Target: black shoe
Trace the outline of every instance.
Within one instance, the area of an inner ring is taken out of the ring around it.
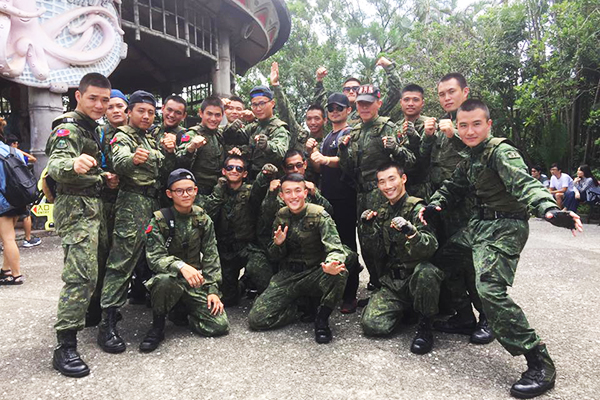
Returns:
[[[480,313],[480,317],[479,321],[476,326],[475,331],[471,335],[470,342],[474,344],[489,344],[494,340],[494,336],[490,328],[488,323],[487,318],[484,313]]]
[[[540,344],[524,355],[527,360],[528,368],[522,375],[521,379],[513,385],[510,392],[513,397],[528,399],[538,396],[553,388],[555,384],[556,373],[554,364],[547,351],[545,344]]]
[[[421,316],[417,333],[413,340],[410,351],[414,353],[422,355],[427,353],[432,350],[434,341],[431,324],[431,319]]]
[[[367,306],[369,302],[370,298],[368,296],[367,298],[361,299],[360,298],[357,302],[357,307],[363,308]]]
[[[158,315],[154,314],[152,328],[149,330],[139,346],[139,350],[146,353],[154,351],[164,339],[165,317],[164,315]]]
[[[120,337],[116,328],[118,311],[116,307],[110,307],[105,310],[104,318],[99,328],[97,342],[100,347],[106,352],[114,354],[124,352],[126,349],[126,345],[122,338]]]
[[[377,285],[376,287],[373,283],[369,282],[366,287],[367,290],[369,291],[373,291],[377,289]]]
[[[340,311],[343,314],[351,314],[356,312],[357,308],[357,304],[358,302],[356,298],[352,299],[343,301]]]
[[[58,345],[54,350],[53,359],[53,367],[63,375],[76,378],[86,376],[90,373],[90,369],[81,358],[77,350],[76,330],[69,330],[65,331],[57,331]]]
[[[316,316],[315,325],[315,341],[320,344],[330,343],[332,339],[332,333],[328,321],[332,311],[330,308],[322,306],[319,310]]]
[[[457,314],[447,320],[443,321],[439,320],[434,322],[433,328],[438,331],[447,333],[458,334],[472,335],[475,331],[477,322],[473,314],[473,319],[466,319],[458,314]]]

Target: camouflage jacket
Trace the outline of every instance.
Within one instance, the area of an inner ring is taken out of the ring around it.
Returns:
[[[187,214],[182,214],[172,207],[175,223],[174,231],[168,249],[166,245],[170,233],[167,221],[160,211],[156,211],[146,230],[146,254],[149,266],[154,273],[161,274],[169,274],[176,278],[180,274],[179,265],[183,262],[201,271],[205,281],[202,287],[210,294],[219,294],[219,285],[221,281],[221,269],[213,223],[207,214],[199,206],[193,206],[191,213]]]
[[[211,131],[203,125],[198,125],[188,130],[182,139],[182,143],[178,146],[177,153],[177,158],[178,166],[184,168],[188,169],[194,174],[198,186],[213,187],[221,175],[221,170],[225,157],[222,134],[219,130]],[[206,140],[206,144],[191,152],[187,150],[192,138],[199,135],[203,136]]]
[[[248,144],[244,148],[240,149],[245,157],[250,160],[251,168],[250,170],[256,173],[267,163],[271,163],[277,166],[281,166],[283,161],[284,156],[289,147],[290,139],[289,133],[287,129],[287,124],[274,116],[267,120],[253,122],[245,127],[245,132],[248,137]],[[266,134],[268,141],[266,150],[258,149],[255,144],[255,136],[260,134]]]
[[[287,239],[278,247],[272,240],[268,247],[268,255],[274,261],[279,261],[281,269],[287,269],[293,264],[300,264],[307,268],[318,267],[322,261],[328,263],[334,261],[344,262],[347,255],[341,243],[335,224],[323,207],[308,203],[299,214],[292,214],[286,206],[278,212],[273,227],[273,232],[280,226],[288,226]]]

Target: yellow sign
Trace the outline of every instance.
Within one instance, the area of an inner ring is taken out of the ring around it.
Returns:
[[[31,212],[38,217],[47,217],[47,220],[45,224],[45,230],[54,230],[53,209],[53,204],[49,203],[41,203],[43,204],[38,204],[31,207]]]

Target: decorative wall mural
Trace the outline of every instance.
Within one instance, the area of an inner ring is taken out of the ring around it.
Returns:
[[[57,88],[76,87],[83,75],[89,72],[98,72],[107,76],[112,73],[126,53],[127,46],[123,41],[123,32],[119,24],[119,18],[115,5],[122,0],[0,0],[0,76],[30,86],[49,88]]]

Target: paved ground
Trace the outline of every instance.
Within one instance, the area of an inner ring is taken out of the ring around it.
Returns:
[[[314,343],[312,325],[299,323],[273,332],[250,332],[246,322],[250,303],[228,310],[232,330],[228,336],[215,339],[198,337],[187,330],[168,324],[166,332],[168,339],[157,351],[149,355],[139,354],[137,347],[150,322],[150,311],[142,306],[128,306],[123,309],[124,319],[119,328],[128,345],[128,351],[117,356],[103,353],[95,343],[96,329],[91,327],[79,334],[81,353],[92,369],[91,375],[81,379],[65,378],[52,369],[51,356],[55,341],[53,329],[58,294],[61,286],[62,251],[58,237],[45,237],[41,246],[22,250],[22,269],[27,282],[21,287],[0,287],[0,377],[0,399],[236,399],[507,399],[510,386],[524,369],[524,357],[513,358],[496,342],[486,346],[470,345],[466,336],[437,334],[435,348],[431,354],[419,357],[408,352],[415,327],[408,327],[389,338],[375,340],[362,336],[358,323],[359,314],[344,316],[336,312],[333,318],[334,340],[329,346]],[[585,234],[574,238],[566,231],[536,220],[531,222],[531,237],[523,254],[512,295],[525,310],[532,324],[547,343],[558,368],[557,387],[543,398],[552,399],[600,399],[600,269],[600,226],[587,224]]]

